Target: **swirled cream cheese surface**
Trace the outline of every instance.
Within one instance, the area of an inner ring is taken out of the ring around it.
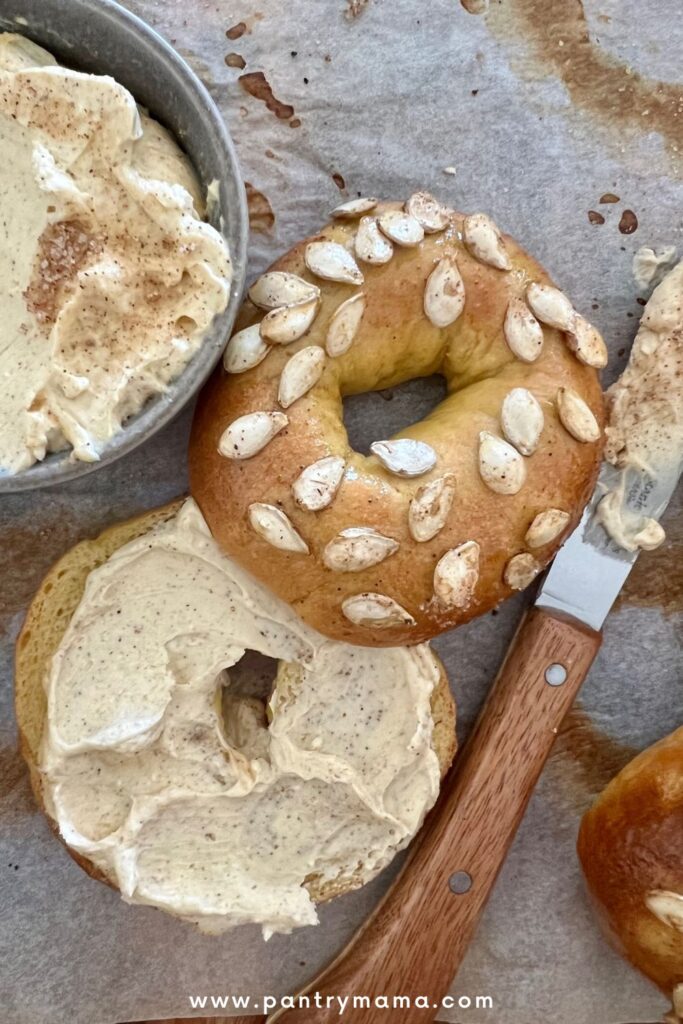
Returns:
[[[626,370],[608,392],[610,409],[605,458],[616,467],[615,483],[598,505],[597,516],[616,543],[630,551],[655,548],[664,538],[664,533],[656,518],[645,516],[640,507],[645,499],[649,508],[659,514],[670,494],[672,484],[680,475],[683,462],[683,262],[680,262],[658,285],[647,303]],[[661,488],[663,504],[658,508],[658,492]]]
[[[114,881],[127,901],[154,905],[216,932],[244,922],[259,922],[267,935],[318,921],[310,892],[323,893],[339,881],[357,885],[373,877],[414,834],[439,792],[439,766],[432,744],[431,694],[440,674],[428,646],[393,649],[355,647],[324,638],[302,623],[293,611],[220,552],[194,502],[188,499],[175,518],[123,547],[89,576],[84,594],[53,660],[47,683],[48,713],[41,758],[46,805],[67,843]],[[279,660],[275,688],[267,705],[231,689],[231,670],[248,649]]]
[[[197,350],[215,314],[227,305],[231,273],[228,250],[220,234],[200,218],[197,185],[188,162],[164,128],[139,111],[131,94],[110,77],[83,74],[58,66],[49,54],[21,36],[3,33],[0,37],[0,349],[0,472],[16,473],[45,457],[46,452],[71,447],[73,458],[95,462],[106,444],[151,396],[163,393]]]

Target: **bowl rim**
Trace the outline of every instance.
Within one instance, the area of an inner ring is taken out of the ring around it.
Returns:
[[[181,372],[170,384],[166,393],[155,396],[110,439],[96,462],[72,459],[72,448],[48,454],[45,458],[14,474],[0,473],[0,495],[16,493],[57,485],[83,477],[113,463],[149,440],[179,414],[196,395],[218,363],[241,302],[246,280],[249,221],[246,194],[235,146],[222,115],[203,82],[169,42],[145,21],[113,0],[75,0],[77,5],[100,11],[113,23],[142,36],[162,68],[165,60],[188,90],[194,94],[227,161],[228,178],[233,186],[237,201],[231,203],[230,211],[232,239],[229,248],[232,271],[229,298],[225,310],[216,315],[205,340]],[[31,40],[31,25],[15,19],[16,31]],[[192,154],[172,130],[171,135],[198,171]],[[5,18],[0,5],[0,32],[11,31]],[[209,183],[202,180],[201,185],[205,189]],[[213,343],[206,342],[213,333]],[[108,74],[104,67],[100,74]]]

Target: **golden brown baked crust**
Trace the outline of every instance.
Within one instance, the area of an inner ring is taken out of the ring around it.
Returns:
[[[367,307],[352,347],[340,357],[328,358],[319,384],[287,409],[289,424],[257,455],[241,462],[218,454],[219,437],[235,419],[256,410],[278,410],[278,384],[282,368],[295,351],[310,345],[324,346],[332,312],[358,288],[313,277],[303,264],[307,239],[297,244],[270,268],[295,273],[321,287],[320,309],[308,333],[288,346],[276,346],[256,368],[231,376],[219,367],[199,398],[190,445],[191,490],[221,547],[290,604],[314,628],[334,638],[367,645],[416,644],[486,611],[512,593],[502,577],[510,557],[527,550],[524,537],[536,514],[555,507],[571,514],[564,532],[533,554],[542,565],[548,562],[561,541],[576,524],[595,483],[603,442],[579,443],[560,424],[555,406],[558,386],[573,388],[587,403],[603,426],[602,394],[596,371],[576,360],[560,331],[545,327],[543,354],[532,364],[515,358],[503,338],[502,327],[510,297],[523,295],[529,282],[550,282],[544,270],[510,238],[505,239],[513,270],[504,273],[471,257],[460,240],[463,216],[455,213],[446,233],[427,235],[418,248],[397,249],[390,262],[379,267],[361,263]],[[436,469],[416,479],[402,479],[386,471],[374,456],[366,458],[350,450],[342,420],[341,396],[386,387],[441,371],[449,384],[449,397],[425,420],[400,432],[400,436],[427,441],[439,455]],[[529,388],[542,404],[546,423],[538,451],[525,461],[528,479],[516,495],[496,494],[483,483],[478,466],[478,434],[484,429],[500,435],[500,408],[507,393],[514,387]],[[380,564],[359,572],[336,572],[323,565],[322,550],[342,529],[358,526],[372,527],[399,542],[399,550]],[[446,608],[433,598],[434,566],[446,552],[472,539],[481,546],[480,573],[473,599],[463,608]],[[423,313],[424,284],[439,258],[455,252],[466,290],[465,312],[448,329],[436,329]],[[407,519],[408,502],[420,486],[447,471],[456,474],[456,496],[445,527],[431,540],[418,544],[410,535]],[[332,504],[320,512],[305,511],[295,503],[290,486],[305,467],[330,454],[347,459],[347,472]],[[411,614],[417,623],[380,629],[352,624],[342,613],[342,600],[363,591],[389,595]],[[309,556],[277,549],[255,534],[246,513],[251,503],[267,503],[283,510],[310,548]],[[349,243],[357,224],[333,222],[314,238]],[[239,315],[237,330],[257,322],[264,314],[247,299]],[[400,208],[395,202],[379,208]]]
[[[16,645],[15,672],[15,707],[20,739],[20,750],[29,767],[32,788],[38,804],[46,814],[41,773],[38,767],[41,740],[47,711],[44,681],[49,664],[80,601],[89,573],[108,559],[118,548],[151,530],[154,526],[171,518],[179,510],[183,499],[178,500],[111,527],[92,540],[83,541],[71,548],[47,573],[29,608]],[[432,695],[431,704],[434,724],[432,744],[438,757],[442,778],[450,766],[456,750],[455,708],[444,666],[432,651],[440,670],[440,680]],[[315,901],[322,902],[361,885],[360,876],[322,881],[312,877],[306,885]],[[107,876],[83,856],[64,844],[72,858],[93,878],[111,885]],[[57,836],[61,839],[56,823],[47,815],[50,825]]]
[[[643,752],[619,773],[598,797],[582,821],[578,841],[578,852],[589,890],[606,931],[621,953],[670,996],[676,985],[683,985],[683,929],[666,923],[651,910],[646,902],[652,893],[674,893],[683,896],[683,727]]]

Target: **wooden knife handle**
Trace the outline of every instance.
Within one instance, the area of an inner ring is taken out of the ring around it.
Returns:
[[[349,1007],[354,1007],[353,997],[404,996],[411,998],[411,1009],[392,1008],[389,1019],[411,1022],[433,1021],[462,961],[483,908],[502,865],[560,725],[588,671],[601,644],[601,635],[573,621],[563,621],[535,608],[523,620],[469,741],[444,785],[441,796],[413,847],[411,856],[384,899],[341,954],[300,994],[310,994],[311,1008],[278,1010],[268,1020],[290,1024],[327,1024],[340,1019],[337,997],[349,997]],[[354,1024],[387,1024],[387,1009],[372,1005],[368,1008],[347,1009],[344,1016]],[[427,1007],[414,1006],[417,996],[427,997]],[[328,995],[334,1000],[329,1009],[324,1005]]]

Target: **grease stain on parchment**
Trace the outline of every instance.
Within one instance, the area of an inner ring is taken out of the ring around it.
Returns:
[[[590,35],[582,0],[547,0],[539,7],[538,0],[506,0],[491,6],[487,18],[487,26],[505,46],[512,39],[521,39],[529,48],[523,61],[515,62],[515,70],[524,79],[537,79],[539,72],[553,74],[560,78],[568,90],[573,104],[594,117],[623,145],[624,136],[654,132],[660,134],[672,158],[672,163],[679,174],[683,172],[683,85],[658,81],[638,73],[617,58],[605,52]]]
[[[248,31],[246,23],[241,21],[227,29],[225,34],[228,39],[232,41],[239,39]]]
[[[346,7],[344,15],[347,20],[353,20],[363,13],[369,2],[369,0],[346,0]]]
[[[226,37],[232,41],[236,40],[247,34],[251,34],[255,24],[263,19],[264,15],[260,12],[256,12],[248,18],[247,18],[236,23],[227,29],[225,33]]]
[[[635,212],[629,209],[625,209],[622,214],[618,225],[619,231],[623,234],[632,234],[637,230],[638,224],[638,220]]]
[[[292,118],[295,112],[293,106],[282,101],[275,97],[271,86],[264,73],[260,71],[247,73],[240,76],[238,80],[243,89],[250,95],[265,104],[268,110],[272,112],[278,119],[285,120]]]
[[[9,747],[4,748],[0,748],[0,799],[7,797],[21,783],[23,783],[26,775],[26,767],[17,749]]]
[[[489,0],[460,0],[461,5],[465,11],[476,16],[487,12],[489,5]]]
[[[250,227],[253,232],[260,233],[269,233],[273,229],[275,222],[275,214],[268,198],[250,183],[245,181],[245,186]]]
[[[666,541],[657,549],[642,554],[635,563],[618,597],[614,607],[616,609],[626,606],[660,609],[665,616],[672,616],[683,612],[683,516],[674,509],[670,509],[663,521],[667,536]]]
[[[548,764],[548,772],[552,779],[553,791],[576,812],[582,813],[597,795],[640,750],[608,734],[597,725],[579,699],[570,710],[561,727]],[[645,553],[636,561],[614,606],[614,611],[628,606],[658,610],[668,617],[683,614],[683,520],[678,509],[672,507],[662,521],[667,533],[667,540],[660,548]]]
[[[6,527],[3,531],[3,575],[0,591],[0,636],[6,635],[16,614],[27,607],[42,578],[59,555],[77,538],[73,536],[76,524],[71,525],[67,508],[61,510],[53,506],[47,521],[35,520],[22,527]]]
[[[553,789],[576,813],[583,813],[594,798],[639,751],[635,748],[622,742],[607,734],[597,726],[581,703],[577,701],[566,715],[555,742],[547,768],[553,784]]]

